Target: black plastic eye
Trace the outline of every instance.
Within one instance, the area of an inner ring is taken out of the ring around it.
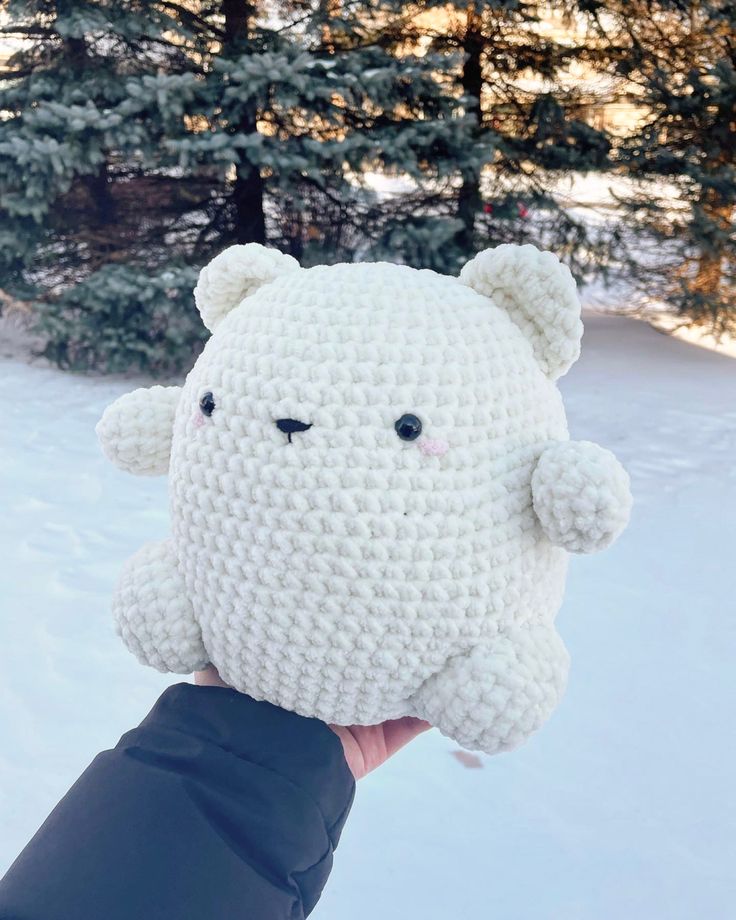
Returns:
[[[205,416],[210,417],[215,409],[215,400],[212,392],[208,391],[202,395],[199,401],[199,406],[201,411]]]
[[[412,441],[420,436],[422,429],[422,422],[418,417],[412,414],[403,414],[395,423],[395,429],[399,437],[403,440]]]

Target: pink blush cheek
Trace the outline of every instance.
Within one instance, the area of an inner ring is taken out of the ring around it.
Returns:
[[[445,455],[449,449],[449,445],[448,442],[442,439],[435,439],[425,438],[420,440],[418,446],[421,452],[426,456],[437,456],[439,457]]]
[[[203,426],[205,421],[203,415],[198,411],[196,409],[191,418],[191,424],[195,429],[199,428]]]

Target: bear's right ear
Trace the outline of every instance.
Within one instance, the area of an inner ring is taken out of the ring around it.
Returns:
[[[460,274],[460,281],[481,294],[492,299],[496,305],[505,311],[529,341],[542,371],[554,381],[564,374],[579,356],[583,326],[580,318],[581,306],[572,274],[553,253],[540,251],[531,245],[503,244],[480,253],[464,266]]]
[[[254,293],[257,289],[281,276],[299,270],[299,264],[293,257],[255,243],[234,245],[220,253],[201,270],[197,285],[194,291],[195,302],[205,325],[212,333],[224,317],[245,298]]]

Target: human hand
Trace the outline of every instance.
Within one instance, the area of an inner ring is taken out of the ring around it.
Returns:
[[[405,717],[395,720],[389,720],[377,725],[364,726],[358,725],[346,726],[328,725],[341,739],[347,762],[356,780],[360,779],[379,766],[418,735],[432,727],[428,722],[412,717]]]
[[[417,718],[406,717],[395,720],[389,720],[377,725],[365,726],[354,725],[350,726],[329,725],[330,729],[338,736],[343,746],[346,760],[356,780],[360,779],[379,766],[418,735],[432,727],[429,723]],[[194,674],[195,684],[202,686],[215,686],[228,687],[212,664],[205,669]]]

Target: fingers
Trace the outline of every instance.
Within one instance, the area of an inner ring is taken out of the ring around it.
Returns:
[[[383,726],[386,751],[386,756],[390,757],[420,734],[432,728],[429,722],[413,717],[405,717],[400,719],[385,722]]]
[[[201,686],[209,686],[230,687],[221,678],[216,668],[211,663],[204,669],[194,673],[194,684]]]
[[[429,723],[417,718],[407,717],[400,719],[387,721],[378,725],[366,726],[341,726],[333,725],[329,726],[340,738],[348,765],[356,780],[361,778],[379,766],[418,735],[432,727]]]

